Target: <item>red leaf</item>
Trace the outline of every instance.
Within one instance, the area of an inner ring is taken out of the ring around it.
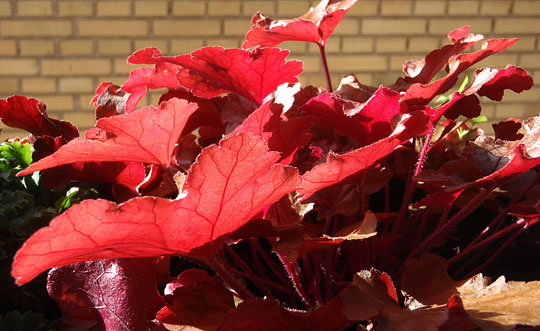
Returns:
[[[302,184],[298,191],[301,200],[305,200],[319,190],[326,187],[342,182],[349,177],[354,176],[361,176],[365,171],[379,160],[389,154],[397,147],[407,141],[411,138],[424,132],[428,122],[428,117],[421,112],[416,112],[398,124],[393,134],[372,144],[341,155],[330,153],[326,162],[316,166],[302,176]]]
[[[156,317],[161,323],[178,326],[184,326],[189,325],[204,330],[218,330],[228,312],[235,309],[233,294],[221,284],[217,278],[210,276],[201,269],[188,269],[180,274],[174,285],[172,304],[169,304],[158,312]]]
[[[276,48],[266,48],[249,51],[238,49],[225,49],[221,47],[205,47],[189,54],[172,57],[161,56],[160,51],[154,48],[149,48],[136,52],[127,60],[131,63],[138,64],[142,63],[151,64],[156,64],[156,70],[150,74],[162,80],[166,78],[167,84],[155,84],[161,87],[169,87],[164,85],[173,84],[172,72],[176,73],[177,82],[182,86],[190,90],[194,94],[201,97],[211,98],[226,93],[235,93],[253,102],[258,106],[262,104],[265,97],[272,92],[280,85],[287,82],[292,83],[299,81],[297,77],[302,71],[302,63],[298,61],[284,61],[290,52]],[[153,88],[149,85],[141,84],[139,90]],[[131,82],[124,84],[123,89]],[[176,68],[169,67],[176,64]]]
[[[293,160],[294,155],[297,150],[308,142],[311,137],[307,132],[310,127],[310,121],[306,118],[293,118],[286,121],[282,120],[282,113],[283,105],[275,104],[271,101],[268,101],[256,110],[244,121],[242,125],[238,126],[232,134],[243,132],[249,132],[262,137],[268,144],[269,149],[273,151],[277,151],[281,153],[280,163],[285,164],[290,164]]]
[[[317,97],[313,98],[300,109],[307,114],[311,115],[311,119],[316,123],[323,126],[329,126],[338,130],[357,141],[362,146],[368,145],[391,134],[392,130],[392,125],[391,121],[394,116],[400,113],[401,107],[399,100],[400,94],[389,89],[381,86],[366,102],[361,104],[351,101],[344,100],[334,94],[324,94]]]
[[[237,309],[230,312],[226,318],[220,330],[258,330],[262,331],[285,330],[313,330],[317,331],[334,330],[343,330],[350,324],[341,311],[343,305],[339,298],[334,298],[326,304],[310,312],[290,310],[281,306],[278,302],[272,300],[254,299],[245,300],[239,305]]]
[[[129,95],[118,86],[113,84],[109,82],[103,82],[96,90],[96,94],[92,100],[92,102],[96,107],[96,120],[106,117],[118,115],[125,113],[126,107],[126,103]]]
[[[445,92],[455,84],[458,78],[458,75],[474,64],[495,53],[499,52],[514,44],[518,39],[494,39],[484,42],[481,49],[475,52],[462,54],[450,57],[448,61],[449,72],[446,76],[432,83],[415,83],[408,88],[401,101],[409,105],[424,105],[428,103],[437,95]]]
[[[525,136],[521,133],[518,133],[522,126],[520,120],[514,118],[510,118],[510,119],[496,123],[492,124],[494,131],[495,135],[495,139],[498,139],[510,141],[520,140]]]
[[[46,111],[46,106],[41,102],[35,99],[22,96],[12,96],[4,100],[0,100],[0,117],[4,123],[8,126],[25,130],[37,137],[43,136],[58,137],[62,137],[64,143],[78,136],[78,131],[76,127],[65,121],[56,120],[49,117]]]
[[[475,79],[470,87],[463,92],[466,94],[470,94],[475,92],[481,96],[486,96],[492,100],[501,101],[504,94],[504,89],[510,89],[518,94],[525,90],[529,90],[533,85],[533,80],[524,69],[512,65],[508,65],[503,69],[499,69],[483,68],[475,70]]]
[[[226,235],[243,225],[267,206],[275,202],[284,195],[296,189],[301,180],[295,168],[274,164],[280,158],[278,153],[268,152],[261,138],[244,133],[223,139],[219,146],[214,145],[204,149],[190,169],[184,187],[185,198],[174,201],[151,197],[135,198],[119,205],[105,200],[88,200],[72,207],[52,221],[49,227],[42,228],[29,239],[17,254],[13,267],[13,274],[19,284],[27,282],[48,268],[71,263],[105,258],[136,257],[179,254],[186,254],[199,247],[198,254],[212,254],[215,247],[220,245]]]
[[[183,100],[173,99],[161,104],[159,109],[150,106],[133,113],[104,118],[97,122],[97,127],[103,131],[99,133],[106,133],[102,139],[75,139],[60,148],[56,153],[43,159],[20,172],[20,176],[61,165],[79,162],[122,161],[130,161],[159,164],[168,167],[174,147],[189,117],[196,109],[196,105]]]
[[[266,47],[276,46],[285,41],[301,41],[312,42],[324,46],[334,30],[346,13],[356,2],[356,0],[333,0],[331,1],[322,1],[315,7],[310,9],[306,14],[291,20],[275,20],[266,17],[260,12],[256,13],[252,18],[252,22],[253,26],[246,36],[246,40],[241,47],[248,48],[259,45]]]
[[[153,321],[157,312],[165,303],[157,291],[155,277],[155,268],[153,259],[108,259],[110,260],[90,261],[52,269],[48,274],[47,289],[50,296],[58,301],[63,313],[71,317],[88,319],[87,312],[91,311],[98,323],[98,328],[105,330],[149,330],[156,326]]]

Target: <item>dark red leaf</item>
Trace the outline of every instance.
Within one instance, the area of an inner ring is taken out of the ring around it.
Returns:
[[[239,305],[237,310],[231,311],[226,318],[221,330],[258,330],[262,331],[285,330],[303,330],[307,331],[314,330],[320,331],[331,330],[342,330],[350,324],[341,311],[343,305],[338,297],[329,301],[329,303],[309,312],[290,310],[281,306],[277,302],[272,300],[254,299],[245,300]]]
[[[232,134],[243,132],[249,132],[262,137],[267,143],[270,150],[281,152],[280,164],[290,164],[293,160],[294,155],[296,151],[307,143],[312,136],[307,132],[310,127],[310,122],[308,118],[296,118],[288,119],[282,113],[283,106],[272,102],[268,101],[256,110],[244,121],[242,125],[238,126]]]
[[[505,89],[510,89],[518,94],[525,90],[529,90],[533,85],[533,80],[524,69],[512,65],[508,65],[503,69],[499,69],[483,68],[475,70],[475,79],[471,86],[464,91],[465,94],[476,93],[481,96],[486,96],[492,100],[501,101],[503,97]]]
[[[126,92],[122,90],[120,86],[115,85],[109,82],[103,82],[96,90],[95,95],[91,102],[96,106],[96,120],[106,117],[118,115],[122,114],[126,112],[126,103],[129,96]]]
[[[78,136],[78,131],[76,127],[65,121],[56,120],[49,117],[46,111],[46,106],[41,102],[35,99],[22,96],[12,96],[4,100],[0,100],[0,117],[3,123],[11,127],[25,130],[37,137],[46,136],[53,137],[61,137],[64,143]]]
[[[311,115],[310,118],[317,124],[334,128],[357,141],[362,146],[366,146],[391,134],[392,130],[392,118],[400,113],[401,107],[399,100],[400,94],[389,89],[381,86],[365,103],[361,104],[351,101],[344,100],[334,94],[323,94],[312,99],[300,109],[305,113]]]
[[[168,167],[176,143],[189,117],[196,109],[196,105],[183,100],[173,99],[161,104],[158,110],[151,106],[142,109],[136,112],[100,119],[96,125],[104,135],[104,139],[75,139],[63,146],[54,154],[35,163],[20,173],[21,176],[34,172],[66,164],[81,162],[119,161],[129,161],[158,164]]]
[[[343,77],[338,88],[334,93],[338,95],[343,99],[357,102],[362,103],[366,102],[377,90],[377,88],[360,83],[357,78],[354,74],[350,74]]]
[[[198,254],[212,254],[226,236],[247,222],[265,207],[273,203],[286,194],[295,190],[300,183],[298,172],[294,168],[275,164],[279,158],[279,153],[268,152],[263,139],[244,132],[222,140],[219,146],[214,145],[204,149],[190,169],[184,187],[184,199],[170,200],[152,197],[138,197],[120,205],[104,200],[87,200],[70,208],[32,236],[18,252],[13,265],[13,274],[19,284],[26,283],[43,271],[51,267],[89,260],[108,258],[153,256],[177,254],[186,254],[199,247]]]
[[[391,153],[396,148],[407,141],[411,138],[425,132],[428,124],[428,117],[421,112],[416,112],[411,115],[405,115],[404,119],[399,123],[393,133],[388,137],[381,139],[370,145],[358,149],[345,154],[338,155],[331,153],[328,156],[327,161],[314,167],[302,176],[302,184],[298,191],[301,200],[305,200],[319,190],[326,187],[342,182],[352,176],[362,176],[368,168],[375,164],[377,161]]]
[[[167,325],[182,326],[192,326],[204,330],[218,330],[222,324],[227,313],[235,309],[235,304],[232,292],[225,288],[217,278],[210,276],[200,269],[189,269],[180,274],[175,285],[170,287],[169,291],[174,287],[172,294],[172,303],[162,308],[157,314],[157,319],[161,322]]]
[[[260,12],[256,13],[252,18],[252,22],[253,26],[246,36],[246,40],[241,47],[248,48],[259,45],[266,47],[276,46],[285,41],[303,41],[312,42],[324,46],[334,30],[346,13],[356,2],[356,0],[333,0],[331,1],[322,1],[315,7],[310,9],[306,14],[291,20],[275,20],[266,17]]]
[[[498,123],[494,123],[492,126],[495,134],[495,139],[510,141],[521,140],[525,136],[521,133],[518,133],[518,130],[520,130],[522,125],[520,120],[512,118]]]
[[[50,296],[58,301],[63,313],[70,317],[79,318],[88,318],[88,312],[92,313],[100,329],[113,330],[153,330],[156,326],[153,321],[158,311],[165,303],[156,289],[154,259],[145,259],[120,259],[83,262],[52,269],[49,273],[47,287]]]
[[[515,39],[494,39],[486,41],[480,50],[470,53],[466,53],[449,57],[448,62],[448,66],[449,70],[446,76],[432,83],[415,83],[408,88],[401,101],[409,105],[424,105],[428,103],[437,95],[445,92],[455,84],[459,75],[468,68],[476,63],[493,54],[501,51],[518,41]]]
[[[266,48],[249,51],[238,49],[225,49],[221,47],[205,47],[189,54],[172,57],[161,56],[160,51],[154,48],[149,48],[136,52],[127,60],[131,63],[156,64],[156,71],[151,75],[159,77],[165,76],[167,82],[173,83],[172,72],[176,73],[176,78],[181,87],[187,88],[194,94],[201,97],[211,98],[226,93],[234,93],[254,102],[258,107],[262,104],[265,97],[272,92],[280,85],[287,82],[292,83],[299,81],[297,77],[302,71],[302,63],[298,61],[284,61],[290,52],[276,48]],[[142,84],[140,89],[154,88],[149,85]],[[130,84],[129,80],[122,88],[126,91],[126,84]],[[160,83],[160,87],[170,87]],[[175,68],[168,68],[171,64]]]

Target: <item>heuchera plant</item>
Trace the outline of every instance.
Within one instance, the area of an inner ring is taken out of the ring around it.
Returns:
[[[128,57],[129,63],[154,65],[133,70],[128,81],[120,87],[108,82],[100,85],[92,102],[96,105],[96,126],[79,139],[77,129],[69,123],[49,118],[42,102],[18,95],[0,101],[0,116],[6,125],[30,131],[34,162],[17,175],[24,176],[40,171],[42,182],[57,190],[74,181],[95,183],[102,199],[88,199],[67,209],[26,241],[15,257],[11,271],[18,284],[25,284],[49,268],[47,291],[60,305],[66,324],[112,330],[178,330],[186,326],[206,330],[334,330],[366,327],[381,330],[509,330],[519,325],[540,325],[540,281],[506,283],[503,277],[492,283],[478,273],[520,234],[539,220],[540,116],[523,122],[513,119],[495,125],[495,138],[485,136],[473,126],[481,111],[479,95],[500,102],[506,89],[521,93],[534,85],[526,70],[510,65],[502,69],[475,69],[473,82],[450,94],[460,74],[483,59],[516,43],[516,39],[489,39],[473,52],[464,52],[484,39],[465,26],[448,33],[450,43],[429,53],[423,60],[404,63],[404,74],[393,85],[374,87],[361,84],[353,75],[346,76],[334,92],[323,49],[328,38],[355,1],[324,1],[301,17],[291,20],[274,20],[257,13],[242,49],[206,47],[184,55],[163,57],[155,47],[141,50]],[[297,82],[303,63],[287,59],[288,51],[273,47],[290,40],[317,43],[329,85],[325,88],[301,87]],[[149,89],[167,89],[156,106],[136,108]],[[461,234],[459,225],[474,221],[479,232]],[[440,103],[433,98],[446,94]]]

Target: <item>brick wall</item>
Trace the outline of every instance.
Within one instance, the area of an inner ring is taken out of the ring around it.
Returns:
[[[258,10],[273,17],[287,18],[303,14],[308,10],[311,1],[281,0],[274,1],[162,0],[38,0],[0,0],[0,97],[4,98],[12,94],[22,94],[35,97],[45,102],[50,115],[71,121],[83,130],[94,124],[93,108],[89,103],[96,87],[102,80],[122,84],[134,67],[126,63],[127,56],[136,50],[149,46],[158,47],[164,54],[173,55],[186,53],[206,45],[219,45],[225,47],[239,47],[250,26],[250,17]],[[430,50],[446,42],[446,32],[465,24],[471,25],[473,33],[483,33],[487,37],[520,37],[520,41],[508,50],[481,63],[487,66],[503,67],[507,64],[516,64],[526,68],[536,81],[540,81],[540,1],[509,0],[484,1],[416,0],[368,0],[358,2],[349,12],[329,41],[327,48],[329,65],[335,85],[343,74],[354,72],[363,83],[375,85],[392,82],[399,75],[403,61],[412,58],[420,59]],[[505,101],[499,104],[484,102],[484,113],[493,121],[510,117],[525,118],[540,113],[540,87],[535,87],[530,91],[518,95],[508,91]],[[292,50],[291,57],[305,61],[305,72],[301,78],[303,84],[325,85],[316,45],[295,42],[281,45]],[[18,133],[5,128],[1,138],[13,136]],[[144,103],[156,103],[156,95],[150,95]]]

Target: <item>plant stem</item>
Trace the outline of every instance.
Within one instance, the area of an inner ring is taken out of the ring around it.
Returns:
[[[312,301],[308,296],[305,291],[303,286],[298,276],[298,270],[296,264],[296,269],[292,267],[293,263],[289,263],[286,259],[284,255],[280,253],[276,253],[283,265],[292,283],[293,287],[298,295],[302,301],[308,309],[314,305]]]
[[[322,64],[324,70],[327,83],[327,88],[329,93],[332,93],[333,91],[331,79],[328,67],[325,51],[325,46],[319,44],[320,53]]]
[[[223,255],[223,251],[221,248],[214,260],[208,261],[209,266],[225,281],[238,295],[242,300],[246,300],[254,297],[253,295],[243,287],[227,269],[223,266],[221,261],[218,260],[222,259],[225,260]]]

